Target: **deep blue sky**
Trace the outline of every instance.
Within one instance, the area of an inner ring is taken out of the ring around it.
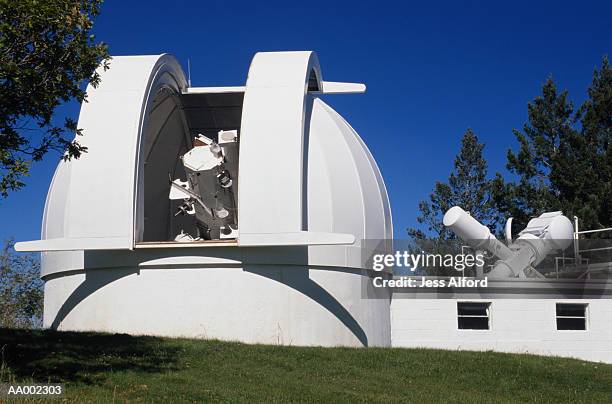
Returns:
[[[612,47],[612,2],[557,1],[553,2],[430,2],[419,4],[379,1],[369,3],[320,1],[293,2],[235,1],[108,1],[94,27],[97,38],[108,43],[112,55],[173,53],[185,66],[188,57],[191,61],[193,86],[244,85],[250,60],[256,51],[289,50],[314,50],[318,52],[325,80],[365,82],[368,88],[366,94],[326,96],[326,100],[348,120],[364,139],[380,166],[391,200],[396,237],[405,237],[405,228],[416,224],[417,202],[428,196],[435,181],[448,178],[462,133],[470,126],[486,144],[485,153],[491,173],[504,170],[506,150],[517,146],[511,131],[525,123],[527,102],[536,96],[546,78],[552,75],[577,103],[583,100],[594,69]],[[13,235],[19,240],[38,239],[45,197],[58,157],[51,154],[43,163],[35,165],[27,187],[0,202],[0,240]],[[78,105],[67,105],[59,112],[77,117]]]

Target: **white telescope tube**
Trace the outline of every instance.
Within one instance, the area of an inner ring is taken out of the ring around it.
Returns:
[[[456,235],[475,249],[485,249],[493,254],[500,259],[505,260],[514,254],[508,247],[498,240],[494,236],[487,227],[481,224],[459,206],[454,206],[445,213],[443,220],[443,224],[451,229]]]
[[[465,242],[476,249],[486,249],[500,259],[489,273],[491,277],[501,278],[521,276],[527,268],[535,266],[543,260],[547,255],[556,250],[563,250],[569,246],[573,237],[573,228],[571,222],[560,212],[547,212],[531,220],[528,225],[519,235],[513,246],[512,250],[495,238],[486,226],[481,224],[457,205],[447,211],[443,219],[443,224],[448,227]],[[506,227],[507,238],[512,238],[509,234],[510,219]]]

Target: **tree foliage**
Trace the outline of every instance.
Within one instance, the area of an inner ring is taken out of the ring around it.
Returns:
[[[0,327],[17,328],[27,328],[40,327],[42,318],[43,302],[43,284],[40,278],[40,267],[38,259],[33,254],[17,254],[13,252],[13,243],[9,240],[0,251]]]
[[[41,160],[47,152],[54,150],[64,153],[64,159],[77,158],[87,150],[73,136],[81,134],[74,121],[67,118],[62,125],[54,124],[52,117],[59,104],[75,99],[80,102],[87,100],[82,84],[87,79],[95,86],[101,78],[95,70],[100,63],[104,61],[104,69],[108,67],[109,55],[105,44],[96,42],[91,32],[94,17],[98,14],[102,0],[0,0],[0,197],[6,197],[9,191],[19,189],[24,185],[23,176],[28,174],[31,162]]]
[[[524,225],[532,217],[547,211],[560,210],[568,217],[579,216],[583,228],[595,229],[612,226],[612,145],[612,71],[605,57],[600,69],[595,69],[592,82],[588,90],[588,99],[576,110],[566,91],[559,91],[551,77],[543,85],[541,94],[528,104],[528,121],[521,130],[513,130],[520,147],[517,152],[509,151],[507,169],[517,176],[517,182],[504,183],[501,178],[497,178],[493,188],[499,214],[511,215]]]
[[[437,181],[428,201],[420,201],[419,206],[420,214],[417,218],[418,223],[423,224],[427,231],[412,228],[408,230],[408,235],[414,239],[423,239],[446,240],[454,238],[452,232],[443,225],[442,220],[444,214],[447,210],[456,205],[460,206],[482,223],[489,226],[494,230],[497,226],[497,218],[494,211],[495,207],[491,192],[491,181],[487,176],[487,163],[482,154],[484,147],[472,130],[468,128],[461,140],[461,149],[454,161],[454,170],[450,175],[447,182]]]

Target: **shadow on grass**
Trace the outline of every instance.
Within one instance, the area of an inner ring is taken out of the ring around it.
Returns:
[[[110,372],[125,371],[133,371],[139,373],[151,373],[177,370],[178,348],[171,347],[160,338],[152,337],[135,337],[124,334],[110,334],[63,332],[44,330],[17,330],[0,328],[0,349],[2,353],[3,368],[8,368],[8,374],[16,380],[32,380],[36,382],[79,382],[87,384],[97,384],[102,382]]]

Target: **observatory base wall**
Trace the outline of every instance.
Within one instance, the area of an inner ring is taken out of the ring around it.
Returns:
[[[54,273],[45,277],[44,327],[70,331],[92,331],[141,335],[219,339],[253,343],[307,346],[390,346],[391,338],[390,315],[390,297],[378,299],[362,299],[362,271],[345,268],[312,268],[295,265],[238,265],[232,266],[200,265],[196,266],[143,268],[135,267],[89,269]]]
[[[458,350],[492,351],[578,358],[590,361],[612,363],[612,300],[608,299],[509,299],[446,299],[394,298],[391,307],[392,347],[426,348]],[[490,330],[472,330],[458,329],[457,301],[485,301],[490,303],[490,312],[489,316]],[[583,303],[588,304],[587,330],[556,330],[556,303]]]

